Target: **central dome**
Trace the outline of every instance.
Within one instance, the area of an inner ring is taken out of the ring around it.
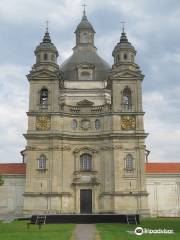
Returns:
[[[76,37],[76,45],[73,49],[73,53],[60,67],[61,71],[63,72],[63,76],[64,80],[99,80],[97,81],[105,80],[107,77],[108,73],[110,69],[110,65],[103,60],[97,53],[97,49],[94,45],[94,36],[95,32],[93,27],[87,18],[84,10],[84,13],[81,21],[78,25],[75,31]]]

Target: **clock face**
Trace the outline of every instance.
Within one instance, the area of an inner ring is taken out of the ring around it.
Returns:
[[[36,121],[36,129],[42,131],[46,131],[50,129],[51,121],[50,122],[50,118],[51,117],[47,116],[43,115],[45,116],[37,116]]]
[[[136,126],[136,124],[135,117],[133,116],[123,116],[121,119],[121,126],[122,130],[134,130]]]

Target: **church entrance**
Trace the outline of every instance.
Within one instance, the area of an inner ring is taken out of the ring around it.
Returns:
[[[80,192],[80,213],[84,214],[88,214],[92,213],[92,190],[90,189],[81,189]]]

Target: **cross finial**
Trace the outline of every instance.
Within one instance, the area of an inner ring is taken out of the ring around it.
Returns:
[[[86,14],[86,8],[87,4],[86,6],[85,1],[83,5],[82,3],[83,11],[83,16],[87,15]]]
[[[49,21],[47,19],[46,24],[46,32],[50,31],[49,30]]]
[[[125,22],[123,21],[121,21],[122,27],[122,31],[124,34],[125,26]]]

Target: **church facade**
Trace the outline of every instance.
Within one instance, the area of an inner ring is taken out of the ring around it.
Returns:
[[[112,53],[115,63],[111,66],[98,55],[94,40],[95,31],[84,11],[82,19],[75,31],[76,42],[72,56],[59,66],[57,62],[58,52],[50,37],[48,28],[42,41],[35,51],[36,61],[27,77],[29,81],[30,91],[28,117],[28,130],[24,136],[27,142],[25,153],[26,159],[26,177],[23,213],[29,214],[92,213],[113,213],[130,214],[137,213],[144,216],[149,216],[148,202],[148,194],[146,189],[145,166],[145,139],[147,135],[144,130],[143,118],[144,114],[142,106],[142,82],[144,77],[135,61],[136,50],[128,40],[123,28],[121,36]]]

